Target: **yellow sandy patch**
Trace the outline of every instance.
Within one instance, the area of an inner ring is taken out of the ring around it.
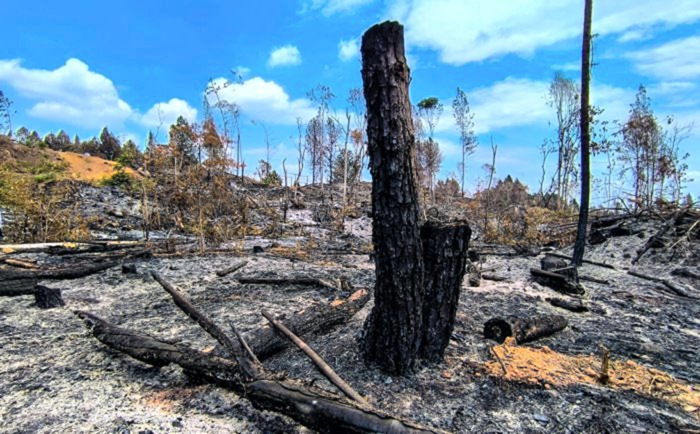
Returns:
[[[494,346],[491,350],[496,359],[485,363],[485,369],[489,375],[516,382],[564,387],[575,384],[599,384],[602,357],[591,356],[571,356],[555,352],[548,347],[536,348],[515,346],[512,341],[507,340],[503,345]],[[674,378],[666,372],[642,366],[630,360],[624,361],[610,360],[608,372],[609,380],[606,386],[616,389],[628,390],[643,395],[663,400],[678,405],[686,411],[700,418],[700,391],[697,385],[689,384]]]
[[[115,167],[117,163],[93,156],[88,156],[71,152],[59,152],[60,157],[70,165],[69,170],[74,178],[89,181],[99,181],[114,175],[117,171]],[[132,176],[138,176],[136,172],[130,168],[126,168],[125,172]]]

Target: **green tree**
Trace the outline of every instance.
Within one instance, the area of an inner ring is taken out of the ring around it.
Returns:
[[[139,150],[136,144],[129,138],[124,144],[121,149],[121,153],[117,161],[121,166],[125,167],[129,167],[135,169],[139,168],[143,163],[143,156]]]
[[[119,156],[121,149],[120,143],[118,139],[109,131],[107,127],[104,127],[100,134],[99,140],[98,155],[103,158],[108,159],[106,160],[116,161]]]
[[[173,155],[176,171],[179,171],[182,167],[191,166],[197,162],[197,157],[195,154],[196,133],[193,128],[184,117],[179,116],[174,124],[170,128],[169,134],[171,151]]]
[[[14,112],[12,111],[11,107],[13,103],[4,93],[1,89],[0,91],[0,134],[12,135],[12,116]]]

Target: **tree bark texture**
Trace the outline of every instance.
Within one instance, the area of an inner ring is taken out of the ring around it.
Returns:
[[[458,306],[459,296],[466,265],[469,240],[471,235],[471,230],[465,222],[460,222],[444,225],[428,222],[421,229],[424,264],[424,284],[425,290],[423,314],[423,328],[421,345],[419,356],[426,359],[436,361],[442,359],[444,352],[448,345],[453,329]]]
[[[487,321],[484,327],[484,337],[498,342],[503,343],[507,337],[514,337],[517,343],[525,343],[549,336],[563,329],[569,324],[565,317],[558,315],[541,315],[524,318],[512,317],[502,318],[493,318]]]
[[[420,218],[415,165],[415,138],[413,132],[409,94],[410,73],[406,61],[404,47],[403,26],[396,22],[386,22],[372,27],[363,35],[361,48],[363,88],[367,107],[367,133],[372,181],[373,239],[376,261],[375,305],[365,325],[364,353],[367,360],[394,374],[403,374],[413,367],[420,347],[423,310],[423,258],[420,237]]]
[[[35,293],[37,284],[37,280],[32,278],[24,278],[26,279],[10,280],[0,280],[0,296],[12,296],[31,295]]]

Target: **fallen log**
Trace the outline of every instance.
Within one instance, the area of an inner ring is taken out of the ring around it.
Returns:
[[[563,275],[535,268],[531,268],[530,271],[532,276],[540,283],[557,291],[568,295],[573,294],[578,295],[582,295],[585,293],[585,289],[575,280]]]
[[[37,279],[29,278],[13,280],[0,280],[0,296],[13,296],[32,295],[35,293],[37,284]]]
[[[239,283],[244,284],[280,285],[291,285],[314,286],[319,286],[338,291],[341,289],[322,279],[302,277],[298,278],[264,278],[240,277],[236,279]]]
[[[326,332],[341,324],[345,323],[357,313],[369,300],[369,293],[365,290],[358,290],[347,299],[328,304],[317,304],[310,307],[285,319],[286,326],[296,335],[301,337],[322,332]],[[247,334],[246,339],[252,350],[261,361],[287,348],[291,345],[289,341],[283,338],[271,326],[267,325]]]
[[[482,279],[492,281],[500,282],[509,280],[508,277],[499,275],[491,274],[482,274],[481,277]]]
[[[216,271],[217,276],[221,277],[225,277],[225,276],[234,272],[242,268],[247,265],[248,261],[242,261],[242,262],[222,270]]]
[[[249,358],[248,362],[254,365],[260,377],[252,380],[246,380],[241,374],[239,365],[235,361],[194,350],[184,346],[171,344],[137,332],[115,326],[90,313],[77,311],[76,314],[88,325],[94,337],[108,346],[152,366],[161,367],[172,363],[180,366],[189,374],[230,389],[250,400],[255,407],[264,410],[281,412],[310,428],[323,433],[361,433],[380,432],[403,433],[435,433],[440,432],[409,422],[371,407],[351,401],[337,395],[303,386],[290,380],[277,381],[272,378],[261,365]]]
[[[74,279],[89,276],[119,265],[120,261],[109,261],[100,263],[91,263],[87,265],[77,265],[71,268],[67,268],[50,270],[0,270],[0,281],[19,280],[25,279],[50,280]]]
[[[8,265],[15,267],[27,269],[33,269],[37,268],[37,267],[36,263],[32,262],[15,259],[9,258],[7,258],[0,261]]]
[[[573,299],[573,300],[558,298],[546,298],[545,300],[549,302],[553,306],[557,307],[573,312],[577,313],[588,312],[589,309],[583,303],[581,299]]]
[[[537,316],[522,318],[512,316],[505,318],[493,318],[487,321],[484,326],[484,337],[498,342],[503,343],[507,337],[514,337],[517,343],[525,343],[549,336],[564,329],[569,323],[565,317],[558,315],[540,315]]]
[[[579,280],[588,281],[596,283],[608,285],[611,283],[609,280],[596,278],[591,276],[580,275],[578,276]]]
[[[583,262],[587,264],[594,265],[606,268],[615,270],[616,269],[614,265],[584,259]],[[572,257],[570,256],[552,252],[548,252],[544,254],[546,255],[569,260],[572,260]]]
[[[633,270],[629,270],[627,274],[646,280],[663,284],[667,288],[669,289],[677,295],[681,297],[690,298],[698,298],[691,294],[687,289],[683,287],[679,284],[675,282],[670,280],[644,274]]]

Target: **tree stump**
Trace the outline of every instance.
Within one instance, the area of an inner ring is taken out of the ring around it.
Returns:
[[[465,272],[471,229],[465,222],[460,222],[442,225],[430,222],[421,227],[421,236],[423,245],[425,293],[424,297],[423,320],[423,335],[419,357],[433,361],[441,360],[451,337],[457,312],[460,291]]]
[[[410,72],[406,62],[404,47],[403,26],[396,22],[386,22],[372,27],[363,35],[361,48],[363,88],[367,107],[367,134],[372,184],[373,240],[376,262],[375,305],[365,325],[364,352],[367,361],[374,362],[389,373],[400,375],[413,368],[421,342],[423,298],[423,260],[420,233],[420,213],[416,179],[415,137],[412,129],[411,106],[409,95]]]
[[[52,308],[65,306],[65,302],[62,298],[61,294],[61,290],[58,288],[51,288],[37,284],[35,294],[34,292],[36,304],[39,308],[44,309],[48,309]]]

